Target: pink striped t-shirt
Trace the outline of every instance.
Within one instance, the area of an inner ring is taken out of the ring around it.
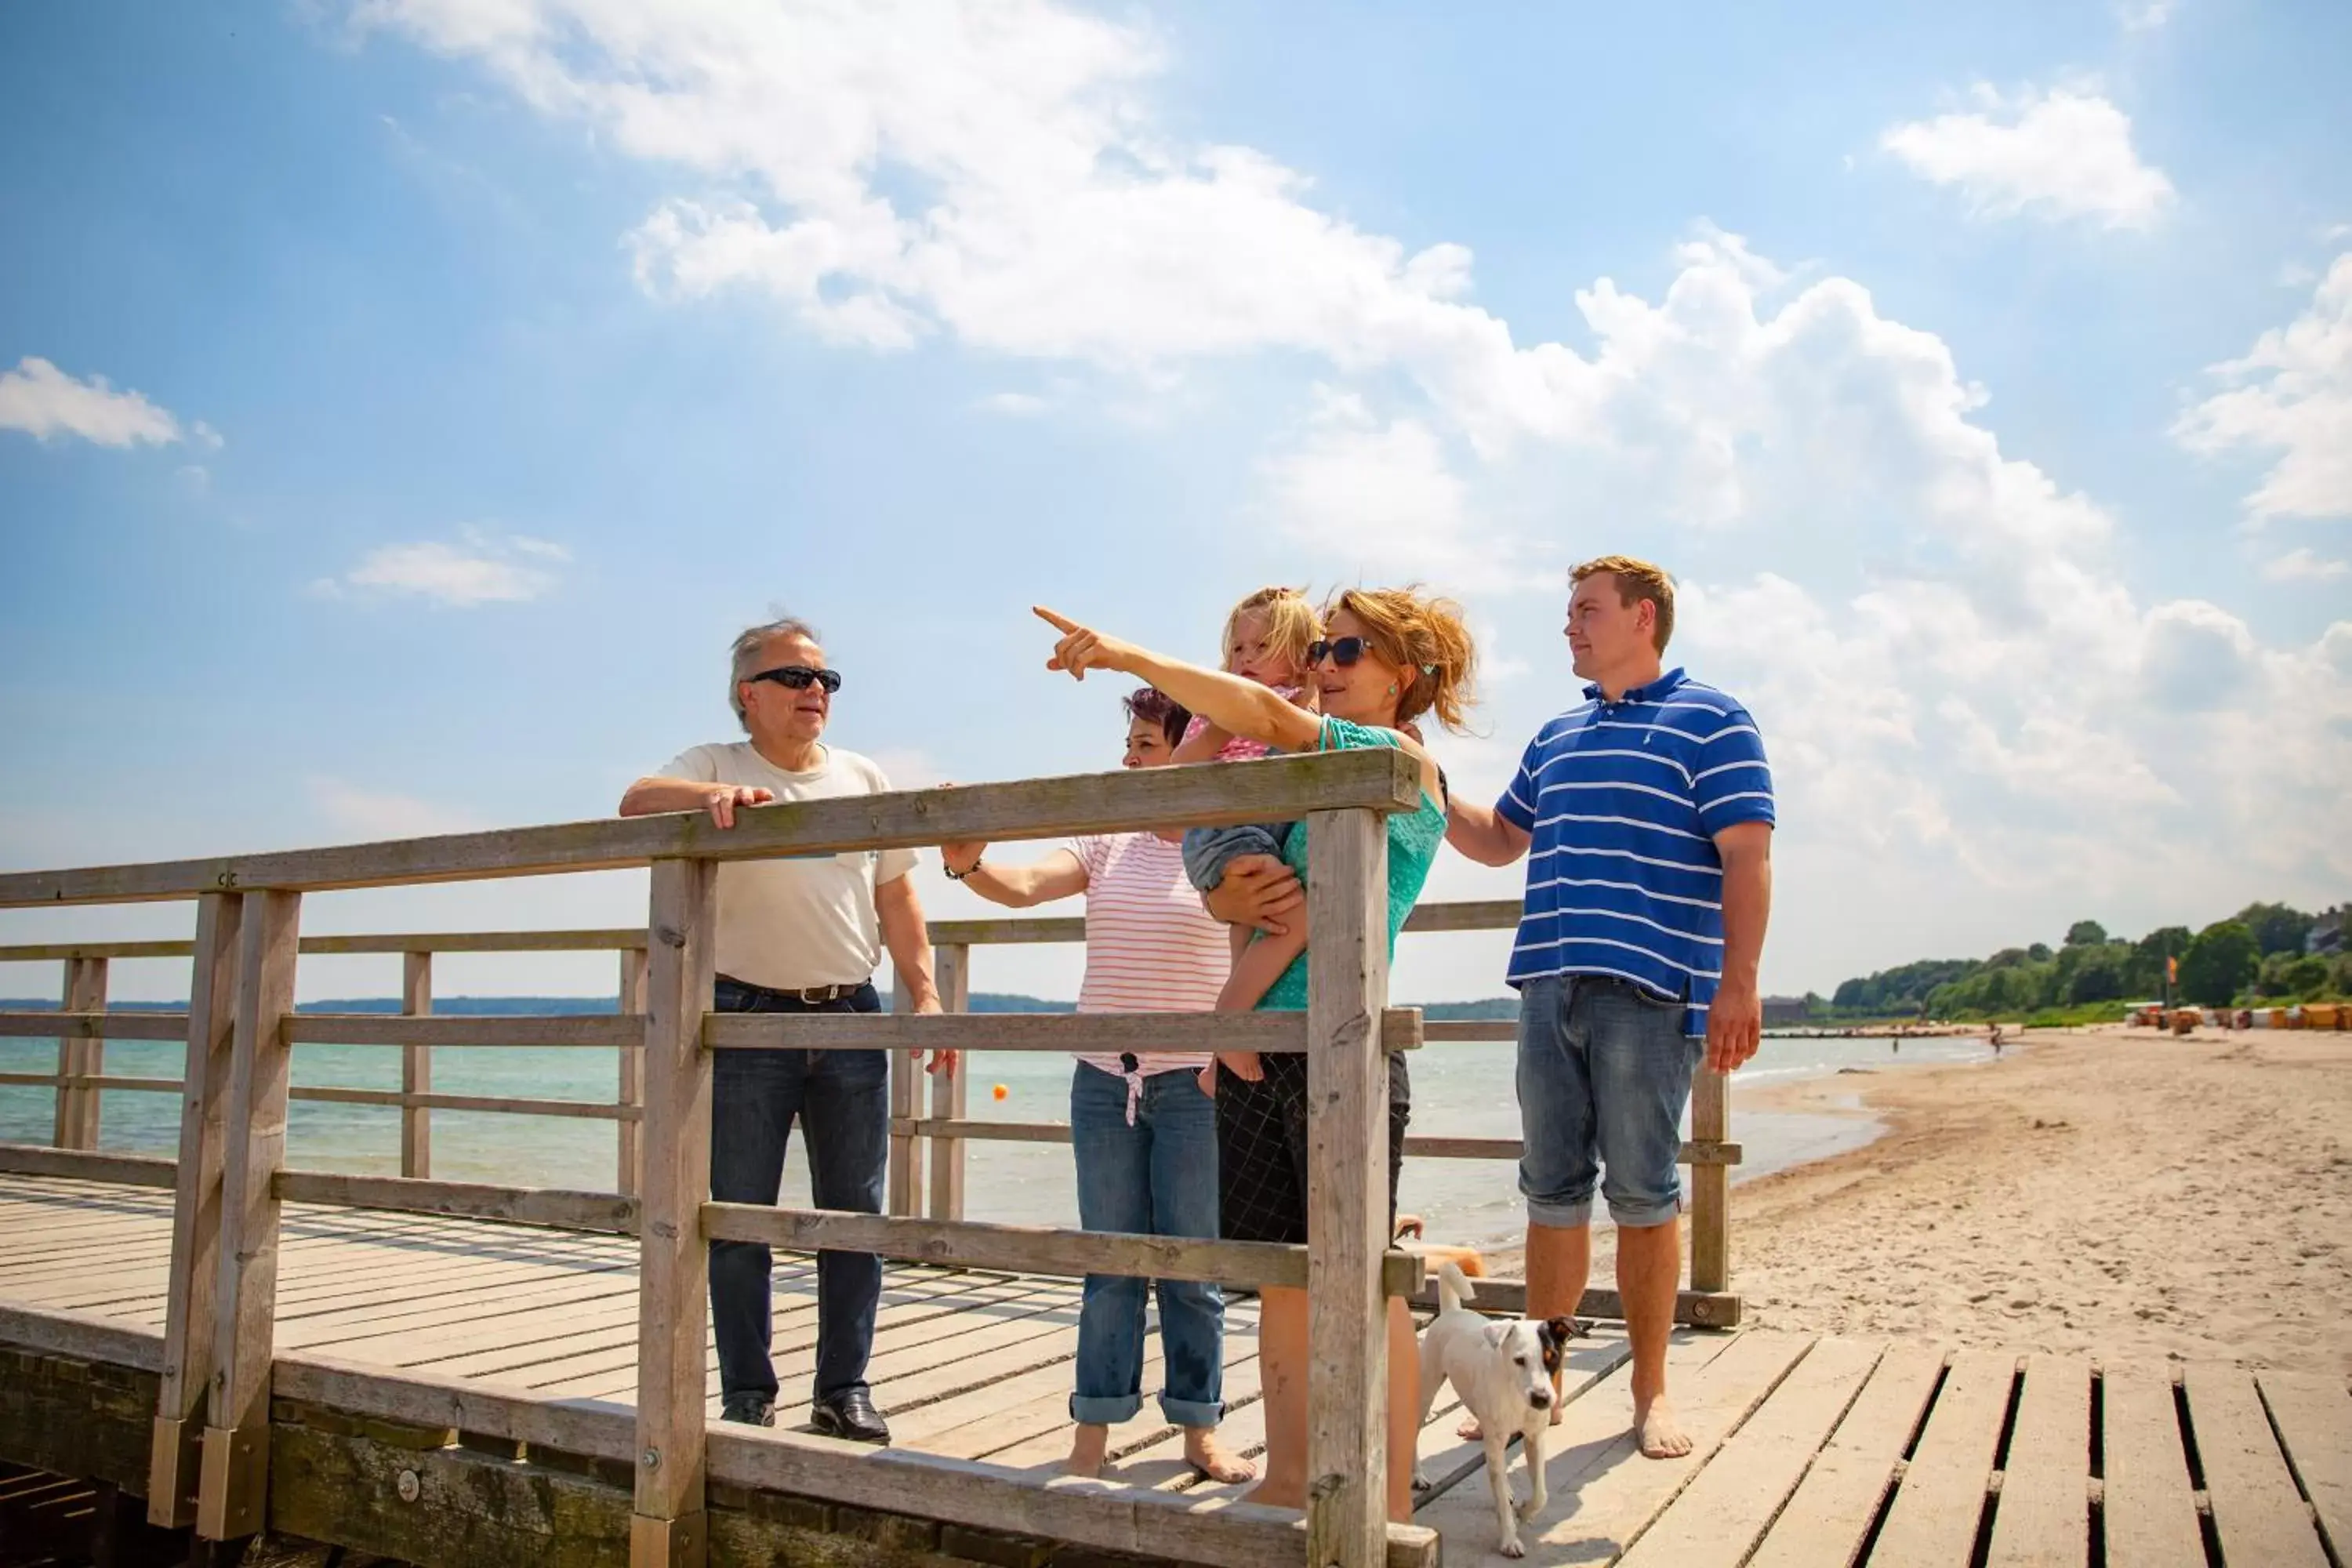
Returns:
[[[1076,837],[1070,845],[1087,872],[1086,968],[1076,1011],[1083,1013],[1212,1012],[1231,967],[1227,929],[1207,914],[1185,873],[1181,845],[1167,843],[1150,831]],[[1209,1061],[1206,1053],[1139,1053],[1140,1074],[1200,1068]],[[1124,1071],[1117,1053],[1078,1053],[1078,1059],[1119,1077]]]

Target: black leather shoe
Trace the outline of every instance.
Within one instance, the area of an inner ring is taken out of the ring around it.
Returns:
[[[812,1409],[812,1423],[818,1433],[860,1442],[886,1445],[891,1440],[887,1426],[873,1405],[868,1389],[857,1386],[832,1398],[815,1400]]]
[[[735,1394],[723,1399],[720,1419],[728,1422],[772,1427],[774,1424],[774,1407],[772,1400],[757,1394]]]

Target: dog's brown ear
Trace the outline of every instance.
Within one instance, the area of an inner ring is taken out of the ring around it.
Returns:
[[[1591,1325],[1571,1316],[1558,1316],[1548,1320],[1543,1326],[1544,1334],[1555,1343],[1564,1346],[1570,1342],[1589,1332]]]

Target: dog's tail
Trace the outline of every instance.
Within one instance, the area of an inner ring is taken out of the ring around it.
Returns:
[[[1458,1309],[1465,1302],[1475,1300],[1475,1289],[1457,1262],[1448,1259],[1440,1264],[1438,1271],[1441,1306],[1443,1311],[1451,1311]]]

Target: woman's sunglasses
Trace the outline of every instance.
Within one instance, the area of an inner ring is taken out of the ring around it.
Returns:
[[[844,679],[838,671],[829,668],[814,668],[801,665],[788,665],[759,672],[745,678],[749,681],[771,681],[791,689],[804,689],[814,683],[820,685],[828,694],[839,692]]]
[[[1353,668],[1371,647],[1366,638],[1351,636],[1329,640],[1318,639],[1309,644],[1307,649],[1307,666],[1311,668],[1320,665],[1327,657],[1339,668]]]

